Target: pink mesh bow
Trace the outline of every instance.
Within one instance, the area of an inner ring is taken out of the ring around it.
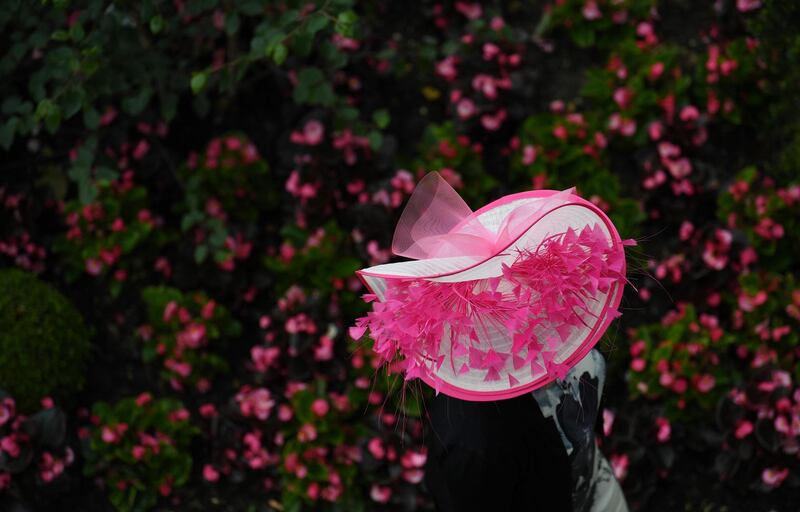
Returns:
[[[522,202],[505,216],[496,230],[487,228],[459,195],[439,173],[434,171],[424,176],[415,189],[400,217],[393,236],[392,251],[396,255],[416,259],[423,259],[462,256],[470,256],[480,260],[494,256],[517,238],[534,222],[548,211],[569,201],[569,195],[575,191],[574,187],[540,200]]]

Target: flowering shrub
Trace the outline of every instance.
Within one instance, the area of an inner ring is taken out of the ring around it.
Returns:
[[[537,188],[566,188],[578,185],[579,192],[606,210],[621,233],[632,233],[643,218],[640,206],[633,200],[620,197],[620,181],[607,170],[607,137],[602,127],[593,127],[581,113],[566,111],[563,102],[556,101],[551,107],[552,112],[530,117],[524,122],[517,136],[511,139],[511,172],[521,176],[530,177]]]
[[[228,312],[214,300],[208,298],[202,293],[184,294],[175,289],[163,287],[149,287],[142,290],[142,298],[147,308],[148,323],[139,327],[138,333],[144,344],[142,351],[144,361],[149,362],[159,358],[163,367],[160,375],[176,390],[184,390],[186,385],[190,385],[202,393],[208,391],[215,376],[228,369],[226,362],[218,355],[220,342],[238,336],[240,329],[239,323],[230,318]]]
[[[679,304],[678,309],[665,316],[661,323],[641,326],[635,331],[630,348],[631,359],[629,377],[630,390],[633,396],[645,396],[652,399],[658,398],[664,406],[669,417],[673,419],[681,417],[702,419],[705,413],[713,409],[722,393],[735,380],[734,369],[729,366],[724,358],[726,352],[732,343],[732,337],[726,336],[716,317],[706,314],[697,314],[692,304]]]
[[[91,419],[92,425],[85,433],[85,474],[100,476],[107,488],[111,502],[119,511],[149,510],[157,501],[159,496],[170,496],[175,488],[183,486],[188,479],[192,466],[192,459],[188,451],[190,440],[197,430],[191,425],[189,412],[178,400],[166,399],[154,399],[148,392],[135,397],[126,398],[111,405],[100,401],[93,406]]]
[[[183,510],[270,508],[277,509],[431,510],[423,485],[428,387],[401,384],[379,369],[370,339],[354,346],[346,326],[366,312],[356,268],[394,261],[391,246],[394,225],[418,179],[435,169],[475,208],[507,193],[539,188],[572,188],[608,213],[624,237],[637,237],[640,249],[628,252],[628,280],[619,326],[607,332],[606,431],[602,444],[633,510],[792,508],[799,472],[794,448],[798,350],[797,173],[800,168],[798,106],[800,3],[777,0],[662,1],[636,0],[354,2],[350,0],[93,2],[83,6],[59,0],[0,11],[0,26],[9,44],[0,45],[0,140],[4,179],[0,189],[0,260],[32,272],[66,292],[93,330],[95,365],[84,367],[88,343],[81,322],[66,306],[40,318],[36,285],[17,280],[0,311],[7,335],[0,334],[0,387],[8,388],[23,415],[35,410],[42,397],[53,395],[65,409],[67,438],[93,403],[111,402],[109,419],[84,431],[94,486],[70,472],[41,486],[41,470],[66,466],[67,451],[36,448],[27,469],[10,477],[0,469],[0,504],[94,511],[113,499],[119,509],[149,509],[174,476],[188,475],[162,505]],[[154,406],[178,393],[190,412],[188,419],[143,427],[144,418],[168,417]],[[154,402],[139,407],[118,399],[147,389]],[[197,429],[191,452],[180,433]]]
[[[195,244],[194,255],[196,263],[202,263],[210,255],[219,267],[227,271],[234,270],[236,260],[246,260],[251,254],[253,233],[242,231],[256,226],[259,219],[259,210],[270,209],[275,202],[275,191],[270,187],[268,168],[255,147],[246,137],[234,135],[212,139],[203,155],[191,154],[185,167],[180,170],[185,189],[185,203],[177,207],[183,213],[181,229],[192,234]]]
[[[0,390],[0,496],[6,493],[21,499],[32,487],[45,486],[58,479],[75,460],[75,456],[71,447],[66,444],[66,424],[64,412],[53,405],[52,399],[48,398],[43,399],[44,409],[31,416],[24,415],[17,410],[14,398],[5,392]]]
[[[744,231],[750,244],[762,260],[762,264],[775,271],[779,272],[792,267],[798,239],[791,235],[798,226],[798,220],[800,213],[800,184],[792,183],[784,187],[778,187],[773,179],[760,173],[753,167],[748,167],[739,172],[734,180],[720,197],[719,218],[731,229],[737,228]]]
[[[796,474],[790,472],[789,468],[795,466],[800,446],[800,392],[794,384],[795,379],[788,371],[766,368],[753,375],[754,379],[744,387],[733,387],[720,405],[717,415],[719,426],[725,437],[715,461],[715,469],[723,479],[734,479],[767,491],[780,487],[789,478],[787,484],[798,485]]]
[[[346,254],[348,241],[338,225],[329,222],[311,232],[292,225],[285,226],[281,233],[285,238],[275,254],[268,255],[264,261],[264,266],[275,274],[276,292],[281,293],[287,292],[294,283],[303,282],[326,295],[343,286],[343,280],[354,277],[353,273],[361,266],[359,260]]]
[[[89,355],[91,330],[87,328],[79,312],[64,296],[32,274],[15,269],[0,270],[0,387],[13,395],[21,412],[31,412],[43,397],[52,396],[71,401],[74,394],[82,388],[85,381],[84,373]]]
[[[98,182],[98,199],[87,204],[77,199],[69,202],[64,207],[64,218],[68,228],[64,237],[55,246],[55,250],[62,255],[68,267],[66,277],[73,282],[83,273],[93,276],[111,276],[112,280],[109,289],[113,295],[119,294],[123,283],[129,279],[135,251],[143,246],[155,229],[157,221],[148,208],[147,189],[133,184],[134,171],[126,171],[119,180]]]
[[[655,8],[656,2],[652,0],[562,0],[551,6],[544,27],[550,31],[561,29],[580,47],[598,46],[606,48],[634,35],[650,40],[654,37],[652,25],[640,21],[648,15],[650,10]]]
[[[481,158],[482,148],[481,143],[472,143],[467,135],[458,135],[452,123],[448,123],[441,125],[430,125],[422,137],[419,148],[419,158],[412,164],[418,175],[437,170],[454,189],[462,189],[464,200],[471,204],[477,202],[478,198],[484,197],[491,188],[497,185],[497,180],[484,171]],[[407,189],[408,194],[413,191],[413,185]],[[469,187],[464,187],[464,183],[469,183]],[[408,185],[413,184],[409,180]]]

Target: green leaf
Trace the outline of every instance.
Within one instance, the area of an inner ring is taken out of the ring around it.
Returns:
[[[284,44],[280,43],[276,45],[273,51],[273,59],[276,65],[280,66],[284,63],[288,54],[288,49]]]
[[[384,129],[390,124],[391,118],[389,112],[385,109],[381,109],[373,112],[372,118],[376,125],[380,129]]]
[[[308,17],[307,22],[307,29],[312,35],[324,28],[328,23],[328,18],[321,12],[316,12]]]
[[[142,86],[137,95],[125,97],[122,102],[122,107],[124,111],[134,116],[139,114],[143,111],[150,99],[152,94],[152,89],[148,86]]]
[[[197,94],[202,91],[206,84],[208,76],[205,72],[197,72],[193,74],[190,82],[191,88],[194,94]]]
[[[232,35],[236,34],[239,30],[240,25],[241,21],[240,17],[234,12],[230,13],[226,13],[225,18],[225,30],[228,35]]]
[[[83,90],[79,88],[75,88],[68,91],[62,95],[61,102],[61,107],[63,111],[63,115],[65,119],[69,119],[80,110],[84,95]]]
[[[194,255],[195,262],[198,264],[202,264],[207,257],[208,253],[208,247],[205,245],[200,245],[195,248]]]
[[[13,116],[4,122],[0,128],[0,146],[7,150],[9,149],[13,141],[16,130],[19,121],[19,117]]]
[[[85,31],[81,23],[75,23],[70,27],[69,32],[72,40],[76,42],[80,42],[85,36]]]
[[[1,110],[3,114],[8,115],[18,113],[20,112],[23,105],[22,99],[18,96],[11,96],[3,99]]]
[[[83,110],[83,119],[84,125],[88,130],[93,130],[99,127],[101,117],[95,108],[91,106]]]
[[[161,106],[161,112],[164,117],[167,121],[171,121],[175,116],[177,112],[177,108],[178,98],[176,94],[172,93],[168,93],[164,95]]]
[[[347,37],[352,37],[354,34],[354,27],[358,17],[354,11],[350,10],[340,13],[337,17],[335,28],[340,35]]]
[[[54,134],[59,125],[61,120],[61,111],[58,105],[52,102],[49,98],[45,98],[38,103],[35,115],[35,119],[40,120],[44,120],[45,124],[49,132]]]
[[[102,180],[107,180],[109,181],[117,179],[119,176],[119,172],[107,166],[99,166],[95,168],[95,175],[97,179]]]
[[[154,15],[150,20],[149,26],[152,33],[157,34],[163,30],[164,24],[164,19],[159,15]]]
[[[367,137],[369,141],[371,148],[376,151],[381,147],[383,139],[382,134],[378,131],[374,130],[370,131]]]
[[[310,54],[313,45],[314,35],[306,29],[299,29],[292,38],[292,46],[294,53],[301,57],[304,57]]]

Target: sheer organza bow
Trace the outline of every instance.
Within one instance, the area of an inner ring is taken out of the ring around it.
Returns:
[[[478,261],[496,255],[516,239],[541,216],[558,206],[569,202],[569,196],[575,191],[574,187],[540,199],[522,201],[495,226],[488,222],[484,224],[459,195],[439,173],[434,171],[427,174],[417,185],[400,217],[394,233],[391,250],[396,255],[416,259],[452,257],[473,257]]]

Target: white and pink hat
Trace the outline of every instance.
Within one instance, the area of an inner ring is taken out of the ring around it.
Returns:
[[[622,241],[612,222],[602,210],[574,193],[574,188],[562,191],[536,190],[507,195],[473,212],[458,194],[437,172],[430,172],[418,183],[400,218],[393,237],[392,253],[416,260],[378,265],[355,271],[370,292],[362,296],[373,308],[350,328],[350,335],[357,340],[369,329],[376,355],[394,371],[404,371],[406,380],[418,377],[442,393],[461,399],[479,401],[513,398],[560,378],[596,344],[618,313],[626,272],[624,245],[635,245],[633,240]]]

